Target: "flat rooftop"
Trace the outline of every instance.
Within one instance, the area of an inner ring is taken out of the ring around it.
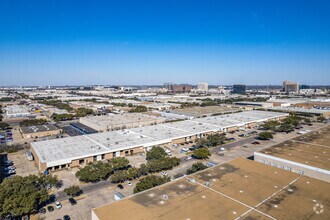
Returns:
[[[306,177],[287,171],[255,162],[247,159],[239,158],[228,163],[208,169],[192,175],[178,179],[166,184],[160,186],[106,205],[93,209],[94,212],[100,220],[133,219],[212,219],[320,219],[327,219],[330,214],[330,204],[329,200],[330,192],[330,184],[325,182]],[[317,214],[319,204],[324,208],[321,214]]]
[[[102,126],[116,126],[120,125],[127,124],[142,122],[154,121],[164,119],[161,117],[153,116],[141,113],[130,113],[126,114],[117,114],[98,116],[89,116],[82,118],[81,122],[86,121],[90,123]]]
[[[321,114],[330,113],[330,110],[321,109],[311,108],[292,107],[271,107],[267,109],[270,110],[276,110],[290,112],[308,113],[311,114]]]
[[[177,114],[181,114],[186,115],[192,117],[196,117],[208,116],[214,114],[231,113],[236,112],[239,110],[226,107],[218,106],[209,106],[205,107],[198,107],[186,108],[180,109],[170,110],[171,113]]]
[[[25,134],[33,133],[44,132],[58,130],[58,128],[52,124],[47,124],[43,125],[39,125],[29,126],[25,126],[21,127],[22,132]]]
[[[289,115],[285,113],[269,112],[265,111],[255,112],[249,111],[225,115],[225,117],[219,116],[215,116],[210,118],[203,118],[177,122],[141,127],[129,129],[84,135],[77,137],[70,137],[52,140],[36,142],[32,142],[31,145],[37,154],[43,155],[39,158],[41,162],[47,162],[47,166],[49,167],[48,162],[54,162],[49,164],[61,165],[63,161],[69,161],[75,159],[84,158],[88,156],[98,155],[102,152],[107,152],[107,153],[138,147],[147,147],[170,142],[174,139],[177,139],[211,131],[220,130],[226,127],[236,126],[253,121],[261,121],[276,117]],[[100,151],[96,151],[90,148],[93,146],[97,146],[101,147]],[[62,155],[59,157],[56,155]]]
[[[264,149],[258,152],[265,154],[292,161],[311,166],[327,170],[330,170],[330,126],[327,126],[322,129],[305,134],[293,139],[268,148]]]

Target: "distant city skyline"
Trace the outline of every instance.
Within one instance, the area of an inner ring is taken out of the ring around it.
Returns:
[[[210,85],[231,85],[235,84],[258,85],[281,85],[284,79],[309,85],[330,85],[330,2],[325,0],[307,1],[292,0],[287,2],[271,0],[266,2],[261,0],[241,1],[205,1],[185,0],[177,1],[171,0],[154,2],[150,0],[135,1],[131,0],[115,1],[34,1],[13,0],[0,2],[0,86],[19,85],[56,85],[60,86],[69,85],[161,85],[165,82],[188,83],[196,85],[200,82],[206,82]]]

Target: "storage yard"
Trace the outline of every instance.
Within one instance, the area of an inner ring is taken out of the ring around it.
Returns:
[[[230,162],[171,182],[121,200],[92,210],[92,220],[121,219],[327,219],[330,213],[330,203],[329,199],[330,193],[330,184],[325,182],[306,177],[302,177],[297,174],[273,167],[268,166],[245,159],[240,158]]]

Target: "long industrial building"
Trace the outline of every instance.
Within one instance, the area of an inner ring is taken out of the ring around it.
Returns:
[[[249,111],[218,116],[208,117],[184,121],[142,127],[92,134],[45,141],[35,142],[31,142],[31,151],[38,165],[40,171],[48,170],[51,171],[82,165],[87,163],[120,156],[127,156],[139,153],[144,152],[149,148],[157,145],[164,146],[169,146],[195,140],[213,133],[219,133],[237,130],[241,128],[253,127],[268,120],[281,120],[289,115],[286,113],[263,111]]]
[[[118,114],[98,116],[91,116],[83,117],[79,119],[79,122],[91,128],[100,132],[107,131],[119,130],[133,128],[141,126],[153,125],[161,123],[164,123],[166,119],[162,117],[159,117],[145,114],[141,113],[130,113],[128,114]]]
[[[321,129],[301,136],[274,146],[270,147],[254,153],[254,160],[261,163],[290,171],[324,181],[330,182],[330,150],[329,152],[330,144],[330,126],[327,126]]]

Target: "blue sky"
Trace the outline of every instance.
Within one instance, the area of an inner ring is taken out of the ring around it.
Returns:
[[[94,84],[161,84],[168,81],[179,83],[196,83],[203,81],[213,84],[232,84],[237,83],[254,84],[280,84],[286,79],[306,84],[330,85],[330,0],[290,0],[286,1],[272,0],[233,0],[229,1],[213,0],[157,0],[86,1],[64,0],[0,0],[0,85],[71,85]]]

